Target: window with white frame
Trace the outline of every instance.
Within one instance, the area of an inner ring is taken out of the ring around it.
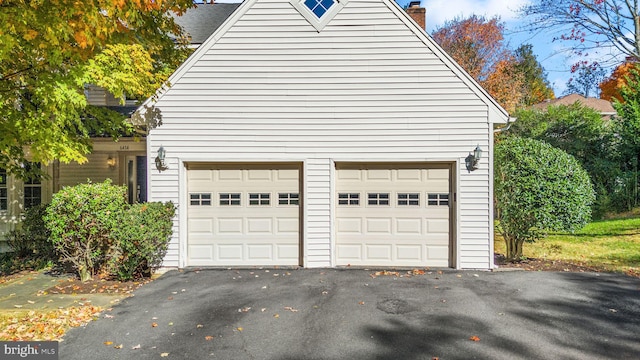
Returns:
[[[211,197],[211,193],[190,193],[190,205],[195,206],[209,206],[212,204]]]
[[[428,194],[428,198],[427,200],[428,206],[448,206],[449,204],[449,194],[435,193],[430,193]]]
[[[279,193],[278,196],[278,204],[281,205],[299,205],[299,194],[297,193]]]
[[[219,196],[219,202],[220,206],[237,206],[241,205],[241,193],[220,193]]]
[[[7,173],[6,169],[4,169],[0,168],[0,211],[9,209],[8,208],[8,188],[7,186],[8,182]]]
[[[397,196],[397,202],[398,206],[418,206],[420,205],[419,198],[420,193],[398,193]]]
[[[25,210],[31,207],[38,205],[42,203],[42,180],[40,175],[35,175],[27,177],[23,184],[23,192],[24,196],[23,201],[23,206]],[[30,168],[35,167],[41,167],[40,163],[29,163],[25,165],[27,174],[32,172]]]
[[[367,204],[370,205],[389,205],[389,193],[368,193]]]
[[[338,196],[338,204],[341,205],[359,205],[359,193],[339,193]]]
[[[270,205],[270,193],[250,193],[249,196],[249,205]]]

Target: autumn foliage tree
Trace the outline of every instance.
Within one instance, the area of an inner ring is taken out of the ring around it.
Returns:
[[[25,176],[24,164],[27,160],[45,163],[55,160],[84,162],[91,147],[90,136],[95,135],[107,135],[116,137],[130,130],[130,126],[122,116],[113,111],[88,105],[83,92],[87,83],[101,86],[119,98],[129,97],[144,98],[152,94],[187,55],[187,48],[175,42],[182,37],[182,32],[171,16],[171,12],[180,14],[193,5],[191,0],[116,0],[84,1],[66,0],[38,1],[0,0],[0,166],[19,176]]]
[[[531,47],[524,47],[515,53],[509,49],[504,40],[504,24],[496,17],[489,19],[481,16],[473,15],[465,19],[458,18],[447,22],[431,34],[434,40],[463,68],[508,111],[512,111],[519,105],[530,104],[541,98],[553,97],[553,93],[550,89],[545,78],[546,75],[532,53]]]
[[[628,85],[630,79],[634,78],[633,71],[638,71],[640,68],[636,62],[625,62],[614,69],[611,75],[603,80],[599,85],[600,91],[600,98],[610,101],[617,100],[622,103],[623,99],[621,94],[621,90]]]

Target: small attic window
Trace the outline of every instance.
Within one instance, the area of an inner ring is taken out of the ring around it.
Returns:
[[[335,4],[336,0],[305,0],[304,3],[307,8],[319,19]]]
[[[291,5],[293,5],[296,9],[309,23],[312,26],[319,32],[321,32],[341,10],[345,6],[348,4],[349,0],[289,0]]]

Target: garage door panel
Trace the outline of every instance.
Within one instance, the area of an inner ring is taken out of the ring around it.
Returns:
[[[212,236],[214,232],[213,219],[189,219],[189,227],[194,235],[195,234],[208,236]]]
[[[189,198],[198,200],[189,202],[188,215],[187,265],[209,266],[298,265],[300,257],[299,252],[300,237],[299,224],[299,216],[301,203],[299,177],[300,170],[298,166],[288,165],[249,164],[245,165],[221,164],[188,164],[187,187]],[[203,198],[199,193],[206,194]]]
[[[366,258],[369,259],[381,261],[392,261],[392,252],[393,250],[391,245],[375,245],[369,244],[365,246],[366,252]]]
[[[400,234],[406,234],[423,235],[423,225],[422,227],[423,219],[421,218],[396,218],[396,232]]]
[[[244,218],[218,218],[217,221],[218,226],[217,228],[216,235],[227,235],[234,234],[241,235],[244,233],[243,226]]]
[[[421,182],[423,181],[423,177],[424,171],[420,169],[398,169],[397,172],[397,180],[402,181],[406,181]]]
[[[392,219],[388,218],[365,218],[365,227],[366,231],[365,232],[367,235],[372,234],[392,234]]]
[[[298,261],[297,260],[299,257],[299,250],[298,246],[290,245],[284,245],[276,244],[276,248],[277,256],[280,259],[286,259]]]
[[[337,244],[336,249],[337,257],[344,261],[357,261],[359,262],[363,260],[362,254],[363,244],[350,244]],[[347,262],[341,265],[347,265],[351,263]]]
[[[362,218],[337,218],[337,229],[338,235],[343,234],[362,234]]]
[[[217,252],[216,260],[222,261],[226,261],[241,262],[243,259],[243,244],[217,244],[216,248]]]
[[[247,244],[247,260],[251,261],[252,260],[269,260],[273,258],[273,246],[270,244]]]
[[[197,261],[205,261],[207,262],[213,260],[214,256],[214,247],[211,245],[189,245],[189,252],[192,256],[192,260]]]
[[[337,265],[355,265],[370,266],[375,265],[398,266],[449,266],[450,228],[450,167],[445,165],[415,164],[394,165],[384,164],[338,164],[336,171],[336,261]]]
[[[217,171],[215,171],[207,170],[215,174],[217,174],[217,181],[241,181],[242,179],[242,174],[243,174],[242,170],[236,169],[221,169]]]
[[[276,234],[280,235],[289,234],[293,234],[297,235],[299,231],[299,223],[297,218],[276,218]]]
[[[400,261],[405,261],[420,262],[424,257],[423,250],[423,246],[419,245],[404,245],[400,244],[396,246],[397,259]]]
[[[270,218],[247,218],[247,235],[255,235],[259,234],[264,235],[273,235],[273,220]]]
[[[448,234],[449,230],[449,223],[448,219],[430,219],[428,220],[427,221],[427,232],[430,234],[438,234],[436,233],[444,234]]]
[[[250,169],[246,172],[247,176],[247,180],[250,181],[271,181],[272,179],[272,175],[273,171],[268,169],[260,169],[258,170]]]

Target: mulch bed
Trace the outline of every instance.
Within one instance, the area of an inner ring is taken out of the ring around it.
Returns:
[[[96,278],[95,279],[83,282],[76,278],[66,279],[59,280],[57,284],[46,290],[47,293],[52,294],[91,294],[95,293],[114,294],[129,294],[143,285],[151,281],[151,279],[145,279],[125,282],[114,280]]]
[[[572,272],[603,272],[606,270],[583,264],[558,260],[552,260],[532,258],[525,259],[515,262],[507,262],[503,254],[495,254],[495,264],[502,268],[518,268],[529,271],[549,271]]]

